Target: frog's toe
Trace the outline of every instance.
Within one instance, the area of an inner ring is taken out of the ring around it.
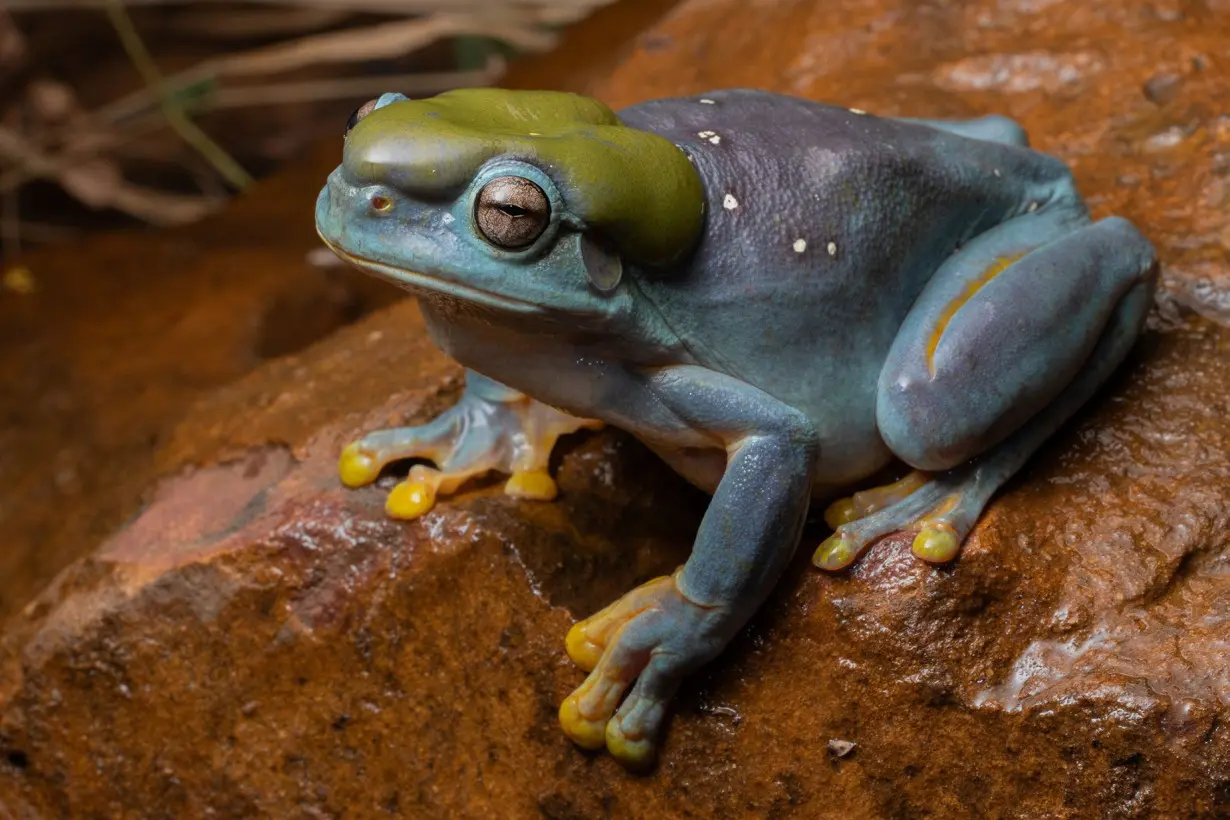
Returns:
[[[852,497],[840,498],[825,509],[823,516],[825,521],[831,529],[835,529],[860,517],[858,510]]]
[[[438,471],[416,464],[407,479],[398,484],[391,490],[386,498],[385,508],[390,517],[403,520],[411,520],[426,514],[434,507],[438,489],[442,481],[441,475]]]
[[[619,601],[571,629],[567,643],[569,655],[590,673],[585,680],[559,707],[561,729],[578,745],[592,750],[605,746],[614,757],[630,769],[649,766],[656,758],[658,740],[672,699],[686,671],[712,658],[722,645],[711,626],[726,614],[724,607],[696,605],[681,592],[673,575],[652,581],[626,594]]]
[[[923,528],[914,539],[912,547],[913,554],[920,559],[930,563],[939,564],[948,563],[955,559],[960,550],[961,542],[956,533],[951,527],[936,522]]]
[[[642,768],[651,765],[656,757],[658,741],[670,701],[678,687],[682,674],[672,654],[654,654],[661,640],[660,629],[663,623],[651,617],[631,622],[620,628],[583,684],[564,701],[559,710],[560,727],[577,745],[587,749],[601,749],[604,745],[613,756],[628,768]],[[620,699],[631,689],[621,707]]]
[[[899,480],[890,484],[861,491],[846,498],[839,499],[828,506],[824,513],[824,519],[829,526],[834,529],[865,517],[877,511],[898,503],[927,483],[929,479],[926,473],[914,470]]]
[[[675,590],[673,577],[665,576],[649,582],[631,591],[614,603],[586,619],[575,624],[568,633],[565,644],[568,655],[582,670],[591,671],[596,667],[618,630],[638,615],[648,610],[662,593]]]
[[[345,486],[352,488],[364,486],[373,482],[378,476],[382,465],[373,454],[364,448],[362,441],[356,441],[349,444],[343,451],[339,459],[338,470],[339,476]]]
[[[845,538],[839,533],[834,533],[817,548],[813,556],[813,564],[822,569],[830,571],[838,571],[852,564],[861,552],[863,547],[852,541]]]
[[[599,660],[583,684],[564,700],[559,710],[560,725],[567,736],[583,749],[601,749],[607,742],[607,726],[621,699],[644,665],[644,661],[616,643],[601,655]]]
[[[558,494],[558,487],[546,469],[532,469],[515,472],[508,480],[505,485],[505,493],[513,497],[532,500],[550,501],[555,499]]]
[[[635,685],[615,715],[606,725],[606,746],[611,755],[629,768],[643,768],[652,764],[657,756],[658,742],[670,702],[678,688],[682,677],[669,655],[655,655],[639,676]]]
[[[975,473],[962,474],[958,472],[942,479],[927,480],[900,496],[898,500],[866,516],[837,525],[834,532],[816,551],[812,561],[816,566],[827,571],[837,571],[847,567],[874,542],[892,533],[905,530],[917,532],[911,549],[916,557],[931,564],[944,564],[956,558],[964,541],[987,503],[993,489],[978,483]]]

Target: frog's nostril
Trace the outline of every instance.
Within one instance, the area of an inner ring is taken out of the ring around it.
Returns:
[[[382,195],[377,194],[370,197],[370,206],[373,211],[383,213],[390,211],[392,209],[393,203],[390,198]]]

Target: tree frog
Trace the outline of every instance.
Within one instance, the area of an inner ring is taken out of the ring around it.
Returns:
[[[648,582],[570,629],[565,650],[589,676],[559,707],[562,730],[582,748],[604,748],[629,767],[653,762],[670,702],[684,676],[717,656],[768,596],[796,548],[812,500],[830,500],[898,463],[906,477],[836,500],[824,512],[835,532],[814,550],[815,566],[839,572],[887,533],[913,531],[913,554],[927,563],[951,562],[992,495],[1106,381],[1138,337],[1155,291],[1158,265],[1151,242],[1123,218],[1092,219],[1063,161],[1032,149],[1021,126],[999,115],[950,122],[890,117],[758,90],[736,89],[640,103],[617,113],[593,98],[563,93],[468,89],[415,100],[390,92],[358,108],[347,126],[343,158],[318,197],[315,217],[320,237],[340,257],[415,294],[433,340],[467,369],[460,403],[425,426],[374,431],[343,450],[340,479],[352,488],[372,482],[392,460],[424,458],[386,498],[390,515],[413,519],[472,477],[493,471],[508,475],[505,491],[521,498],[552,499],[558,491],[546,467],[555,440],[571,431],[610,424],[634,435],[711,498],[687,562],[671,575]]]

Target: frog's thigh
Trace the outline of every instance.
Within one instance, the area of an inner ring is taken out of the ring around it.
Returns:
[[[1080,372],[1106,330],[1135,335],[1145,314],[1132,299],[1133,317],[1116,316],[1120,304],[1134,288],[1152,288],[1156,272],[1154,251],[1146,239],[1126,220],[1113,217],[1091,225],[1080,212],[1057,209],[1019,216],[977,237],[938,270],[911,309],[889,353],[878,384],[877,423],[884,440],[897,456],[917,469],[935,471],[954,467],[1001,441],[1053,400]]]
[[[970,138],[1016,146],[1028,147],[1029,143],[1027,131],[1015,121],[1002,115],[988,115],[968,120],[943,120],[908,118],[898,118],[902,121],[923,125],[960,136]]]

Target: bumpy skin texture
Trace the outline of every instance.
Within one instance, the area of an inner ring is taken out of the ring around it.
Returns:
[[[999,116],[959,123],[891,119],[763,92],[736,90],[637,105],[615,116],[594,101],[549,93],[453,92],[428,102],[386,94],[349,134],[344,159],[317,201],[320,235],[342,256],[417,293],[433,340],[473,372],[460,405],[425,428],[379,431],[349,446],[340,465],[347,484],[366,484],[391,459],[429,456],[440,470],[419,469],[390,497],[389,512],[411,518],[476,472],[510,472],[510,493],[551,498],[546,456],[558,434],[606,422],[630,431],[713,497],[689,561],[672,576],[651,581],[572,629],[567,651],[590,675],[559,709],[562,728],[581,746],[607,749],[630,766],[652,762],[668,704],[682,677],[718,654],[764,600],[795,549],[810,502],[899,461],[915,469],[900,482],[835,503],[826,513],[836,532],[814,553],[817,566],[841,570],[875,539],[904,528],[918,531],[913,551],[927,562],[950,561],[997,488],[1091,395],[1123,358],[1140,328],[1155,286],[1156,263],[1152,246],[1123,219],[1092,223],[1063,163],[1029,149],[1020,127]],[[508,175],[534,183],[550,206],[540,236],[520,250],[498,247],[484,235],[474,214],[484,186]]]

